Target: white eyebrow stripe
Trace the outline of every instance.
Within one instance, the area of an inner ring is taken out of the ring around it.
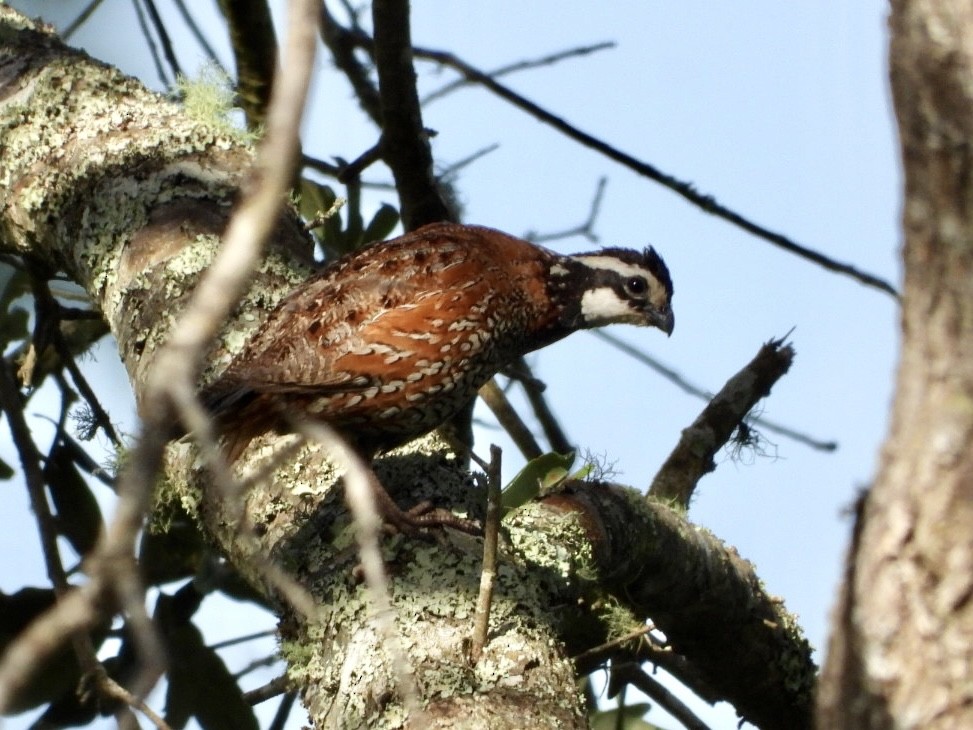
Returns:
[[[574,259],[591,268],[613,271],[624,277],[628,277],[637,276],[645,278],[649,278],[652,274],[643,267],[627,263],[610,256],[579,256]]]

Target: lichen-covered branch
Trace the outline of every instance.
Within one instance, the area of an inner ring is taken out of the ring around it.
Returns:
[[[529,510],[535,529],[544,535],[544,550],[551,556],[570,554],[580,566],[587,560],[587,574],[597,576],[597,591],[608,591],[640,619],[650,618],[665,635],[672,649],[687,659],[712,699],[723,699],[734,705],[742,718],[763,729],[797,730],[810,727],[816,668],[811,659],[811,649],[793,616],[786,611],[781,601],[765,592],[751,564],[714,536],[691,523],[666,505],[647,500],[633,490],[595,483],[571,483]],[[552,529],[551,524],[561,524],[570,516],[581,532]]]
[[[656,475],[649,490],[649,496],[654,499],[671,502],[687,508],[699,479],[716,468],[713,459],[717,451],[724,446],[757,402],[768,395],[773,384],[788,371],[794,356],[794,349],[778,339],[765,344],[751,362],[727,382],[721,390],[707,405],[691,426],[683,431],[679,442]]]

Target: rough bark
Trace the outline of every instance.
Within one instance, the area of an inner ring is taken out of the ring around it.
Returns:
[[[860,503],[845,587],[835,617],[834,631],[819,700],[819,728],[973,728],[973,508],[973,168],[973,4],[968,0],[896,0],[891,3],[891,81],[905,169],[903,339],[892,423],[874,485]]]
[[[251,155],[245,144],[218,120],[191,119],[183,110],[112,69],[68,48],[9,8],[0,6],[0,250],[28,257],[54,271],[63,271],[84,286],[109,323],[136,395],[194,283],[212,259]],[[262,483],[248,493],[243,519],[253,530],[241,529],[234,510],[209,485],[188,442],[174,446],[158,496],[160,511],[173,502],[197,519],[215,546],[255,585],[270,593],[255,554],[275,556],[315,599],[319,610],[310,619],[293,611],[280,596],[272,595],[282,615],[283,651],[316,727],[394,726],[405,718],[403,699],[395,686],[391,660],[407,659],[418,673],[421,711],[408,716],[410,727],[453,726],[458,717],[469,727],[584,727],[584,703],[553,621],[544,608],[555,599],[524,571],[511,581],[510,596],[497,598],[495,620],[504,622],[476,668],[467,665],[464,647],[475,602],[479,556],[478,543],[389,541],[389,563],[397,568],[393,599],[405,654],[398,657],[375,628],[363,588],[354,581],[356,553],[332,467],[311,448],[290,459],[272,483]],[[302,247],[307,242],[296,218],[283,220],[254,283],[210,354],[210,371],[238,350],[262,313],[306,273]],[[428,497],[455,504],[471,491],[468,473],[456,466],[439,466],[442,457],[419,455],[407,463],[388,461],[380,474],[391,490],[402,483],[401,501]]]

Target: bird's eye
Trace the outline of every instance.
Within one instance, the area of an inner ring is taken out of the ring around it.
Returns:
[[[633,296],[641,296],[645,294],[648,288],[647,282],[645,278],[639,276],[635,276],[627,280],[625,285],[627,293]]]

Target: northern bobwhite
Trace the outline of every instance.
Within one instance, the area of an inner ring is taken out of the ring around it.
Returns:
[[[674,322],[671,306],[673,287],[666,265],[652,247],[642,251],[613,248],[568,257],[489,228],[437,222],[400,237],[359,250],[332,263],[286,296],[267,318],[238,357],[201,395],[225,439],[228,459],[233,462],[254,437],[271,430],[286,431],[288,419],[319,419],[336,429],[366,457],[398,446],[439,426],[463,409],[485,382],[515,358],[556,341],[577,330],[618,323],[657,327],[670,335]]]

